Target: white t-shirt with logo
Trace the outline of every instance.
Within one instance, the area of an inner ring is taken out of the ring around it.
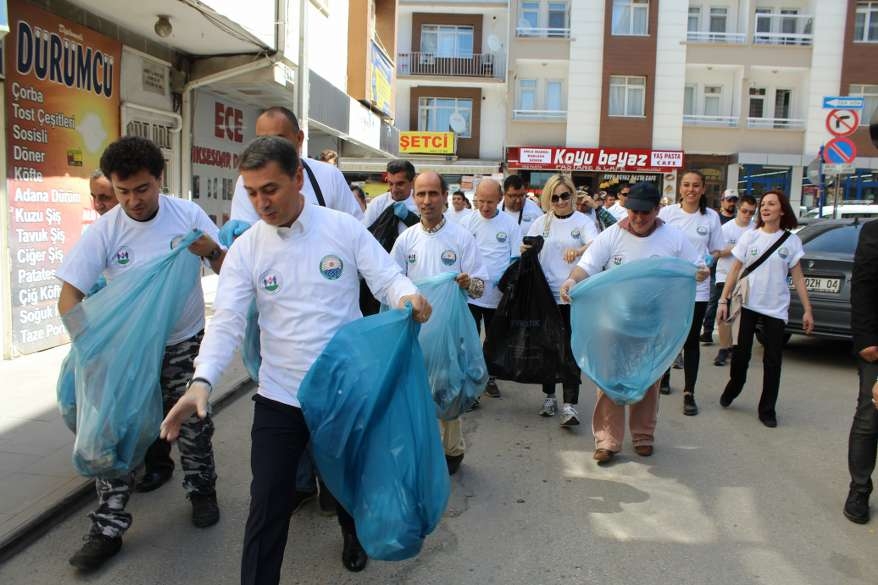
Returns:
[[[109,283],[116,277],[133,267],[142,266],[149,261],[166,255],[179,240],[193,230],[200,230],[215,241],[219,241],[218,229],[203,210],[196,203],[160,194],[158,213],[152,220],[142,222],[131,219],[123,210],[121,205],[116,206],[98,219],[82,236],[56,272],[56,277],[84,293],[89,292],[102,274]],[[182,314],[172,330],[166,345],[173,345],[191,338],[204,328],[205,319],[203,290],[199,284],[195,286],[187,299]]]
[[[473,210],[465,208],[460,211],[456,211],[452,208],[449,208],[445,213],[445,218],[449,221],[460,224],[470,217],[474,213]]]
[[[801,241],[796,234],[791,234],[781,246],[747,277],[749,281],[749,295],[744,307],[764,315],[787,321],[790,301],[790,293],[787,278],[791,268],[798,264],[804,253]],[[782,236],[782,230],[769,234],[760,229],[754,229],[745,232],[741,235],[732,251],[734,257],[742,262],[742,271],[756,260]]]
[[[306,157],[302,162],[308,165],[321,189],[327,208],[333,209],[347,213],[359,219],[363,218],[363,212],[341,171],[333,165]],[[230,219],[244,221],[252,225],[260,219],[250,200],[243,183],[243,179],[240,175],[236,183],[231,206]],[[319,203],[308,174],[303,167],[303,185],[301,191],[307,202],[315,205]]]
[[[362,221],[365,227],[369,228],[389,206],[395,203],[389,191],[372,199],[369,203],[367,207]],[[418,209],[411,195],[403,201],[403,202],[412,213],[418,215]],[[401,220],[399,223],[399,233],[401,233],[408,227]]]
[[[570,216],[560,219],[552,214],[545,214],[533,222],[527,236],[542,236],[545,240],[539,256],[539,260],[550,288],[557,302],[561,303],[560,296],[560,286],[568,277],[577,260],[569,263],[564,258],[565,250],[572,248],[579,248],[592,242],[598,235],[597,229],[592,219],[582,213],[574,211]],[[545,234],[545,222],[549,220],[549,233]]]
[[[278,228],[259,221],[238,239],[227,255],[219,278],[214,314],[195,362],[195,376],[217,383],[243,337],[249,308],[254,297],[259,315],[261,358],[258,393],[266,398],[297,407],[299,386],[313,363],[340,327],[361,317],[359,306],[359,274],[363,276],[376,298],[395,307],[401,297],[418,292],[413,284],[403,276],[398,266],[358,220],[346,214],[313,205],[305,205],[301,214],[290,228]]]
[[[400,235],[392,248],[391,255],[411,280],[417,281],[447,272],[464,273],[487,282],[489,278],[475,239],[470,232],[454,222],[446,221],[444,226],[437,232],[430,233],[425,231],[421,223],[411,226]]]
[[[577,265],[589,275],[594,275],[600,272],[614,268],[633,261],[648,258],[662,258],[669,257],[678,258],[691,262],[695,265],[703,265],[703,261],[692,244],[680,230],[668,224],[659,225],[649,236],[639,237],[624,229],[618,223],[609,227],[598,235],[583,255]]]
[[[520,211],[513,211],[505,208],[505,203],[501,201],[500,209],[514,219],[519,224],[522,235],[526,235],[529,231],[530,227],[534,221],[543,215],[541,208],[529,199],[525,198],[523,206]]]
[[[726,246],[718,213],[708,207],[703,215],[698,209],[693,213],[689,213],[682,209],[681,204],[674,204],[662,208],[659,213],[659,218],[683,231],[698,252],[703,261],[705,256],[713,252],[723,250]],[[707,279],[698,284],[696,291],[696,301],[709,302],[710,294],[710,280]]]
[[[479,213],[475,213],[461,225],[474,236],[482,258],[488,277],[483,294],[480,298],[471,300],[471,304],[487,308],[496,308],[499,304],[502,294],[496,286],[512,259],[519,256],[522,238],[518,223],[508,215],[498,211],[492,219],[486,219]]]
[[[726,243],[726,247],[730,246],[734,247],[742,234],[747,231],[753,229],[753,224],[749,223],[743,227],[739,226],[736,220],[731,220],[722,225],[722,230]],[[720,258],[717,262],[716,271],[716,283],[720,284],[725,282],[729,271],[733,263],[734,259],[733,255]]]
[[[628,216],[626,207],[624,207],[618,202],[613,203],[615,204],[606,210],[618,221],[620,221]]]

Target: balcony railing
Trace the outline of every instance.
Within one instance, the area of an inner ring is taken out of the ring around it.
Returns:
[[[474,54],[456,57],[439,56],[433,53],[417,52],[399,53],[397,61],[398,73],[402,75],[440,77],[468,77],[497,79],[501,80],[505,78],[505,64],[502,54],[489,53],[485,54]]]
[[[516,27],[516,36],[519,38],[554,38],[565,39],[570,38],[570,28],[547,28],[525,27]]]
[[[809,15],[773,14],[756,14],[753,36],[753,44],[760,44],[809,46],[813,44],[813,16]]]
[[[714,127],[737,127],[739,124],[739,116],[724,116],[702,115],[684,115],[683,121],[685,125],[705,126]]]
[[[566,120],[567,116],[567,110],[546,110],[524,109],[513,109],[513,120],[529,121],[534,120],[557,121]]]
[[[718,32],[694,31],[687,32],[687,38],[688,42],[703,43],[732,44],[742,44],[746,42],[746,33]]]
[[[805,119],[783,118],[747,117],[747,124],[749,128],[785,129],[803,129],[805,126]]]

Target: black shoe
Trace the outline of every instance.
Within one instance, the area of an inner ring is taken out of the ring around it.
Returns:
[[[490,378],[487,383],[485,391],[490,397],[499,398],[501,395],[500,390],[494,378]]]
[[[122,545],[122,541],[121,537],[109,537],[99,533],[92,533],[84,537],[85,544],[69,559],[69,563],[80,570],[87,571],[95,570],[99,567],[107,560],[118,553]]]
[[[699,340],[702,343],[708,345],[712,344],[713,342],[712,332],[707,332],[705,331],[700,335]]]
[[[345,568],[352,572],[360,572],[367,566],[368,558],[357,537],[355,532],[347,532],[343,530],[343,541],[342,562]]]
[[[852,522],[859,524],[866,524],[870,519],[869,494],[850,490],[845,503],[843,511],[844,515]]]
[[[188,497],[192,505],[192,522],[194,526],[201,528],[205,528],[213,525],[217,523],[219,519],[220,513],[215,492],[207,494],[191,493]]]
[[[724,408],[728,408],[732,403],[734,399],[730,397],[724,392],[721,394],[720,401],[719,399],[720,405]]]
[[[759,418],[763,425],[769,428],[776,428],[778,425],[775,415],[768,415],[766,416],[760,416]]]
[[[687,416],[694,416],[698,414],[698,408],[692,393],[688,392],[684,393],[684,397],[683,414]]]
[[[664,382],[660,384],[659,392],[664,395],[668,395],[671,393],[671,389],[669,383],[664,383]]]
[[[322,516],[331,517],[337,515],[337,501],[320,478],[318,478],[319,495],[318,500],[319,509]]]
[[[317,489],[310,491],[296,491],[294,497],[294,504],[292,514],[296,514],[298,512],[309,502],[315,499],[318,494]]]
[[[164,470],[162,471],[153,471],[145,473],[135,487],[135,491],[143,493],[152,491],[158,488],[170,480],[173,472],[170,470]]]
[[[721,348],[718,352],[714,360],[714,365],[720,367],[725,366],[728,358],[728,354],[729,350]]]
[[[450,476],[453,475],[457,472],[465,455],[461,454],[453,456],[447,455],[445,457],[446,459],[448,472]]]
[[[480,408],[480,400],[477,396],[474,400],[465,410],[467,413],[477,409]]]

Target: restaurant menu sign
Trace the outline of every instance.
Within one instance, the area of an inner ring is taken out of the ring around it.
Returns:
[[[83,232],[97,217],[91,206],[87,177],[98,167],[102,151],[119,136],[121,43],[17,0],[10,2],[10,31],[5,40],[7,163],[7,185],[9,224],[8,239],[11,262],[12,324],[13,348],[19,353],[30,353],[65,343],[67,336],[56,307],[61,283],[54,278],[55,271]]]

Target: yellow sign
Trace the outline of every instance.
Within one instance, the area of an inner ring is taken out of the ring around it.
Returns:
[[[400,153],[414,154],[454,154],[454,132],[432,132],[410,131],[401,131],[399,138],[399,149]]]

